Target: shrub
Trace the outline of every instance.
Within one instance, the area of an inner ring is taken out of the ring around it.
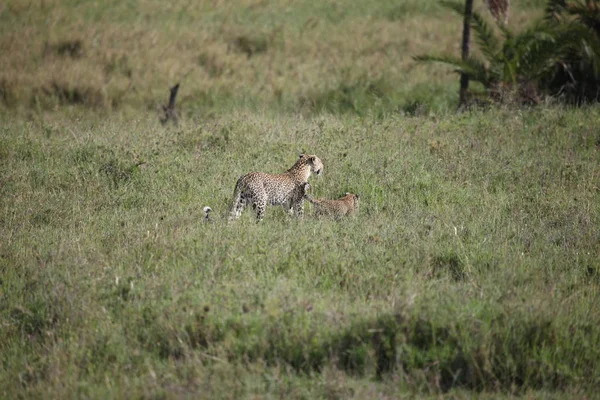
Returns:
[[[465,60],[453,55],[420,55],[413,58],[418,61],[443,63],[456,67],[456,72],[467,75],[471,81],[479,82],[484,86],[485,94],[493,100],[503,102],[508,98],[522,103],[535,104],[539,102],[542,95],[561,95],[566,101],[580,104],[586,101],[597,100],[600,93],[600,43],[599,39],[600,23],[599,1],[591,1],[584,3],[580,1],[552,0],[548,3],[545,20],[535,22],[532,26],[519,33],[514,33],[501,24],[496,24],[502,35],[498,36],[481,15],[474,11],[471,22],[482,57],[472,56]],[[459,3],[446,1],[444,5],[464,17],[463,6]]]

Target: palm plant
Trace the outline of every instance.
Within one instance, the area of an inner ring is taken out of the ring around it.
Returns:
[[[457,72],[483,85],[486,94],[493,99],[502,99],[506,92],[516,94],[519,101],[536,102],[539,94],[557,95],[566,101],[579,104],[584,102],[600,100],[600,0],[548,0],[545,18],[519,33],[514,33],[502,24],[497,23],[496,29],[489,25],[479,13],[473,12],[470,20],[480,52],[480,56],[470,56],[464,59],[450,55],[421,55],[413,58],[418,61],[444,63],[454,67]],[[452,1],[444,1],[445,6],[464,16],[462,4]]]
[[[481,56],[470,56],[466,60],[452,55],[421,55],[414,57],[415,60],[425,62],[440,62],[454,67],[456,72],[467,75],[470,80],[481,83],[489,96],[495,99],[501,99],[506,92],[515,92],[522,101],[537,102],[537,83],[548,75],[553,69],[557,60],[551,56],[552,50],[556,45],[556,40],[551,31],[552,27],[544,21],[538,22],[534,26],[516,34],[512,32],[502,24],[497,24],[498,35],[479,13],[473,12],[471,20],[471,25]],[[464,17],[464,12],[460,3],[446,0],[443,5]]]
[[[549,0],[546,7],[546,19],[561,22],[570,17],[582,25],[587,27],[594,31],[596,37],[600,36],[600,2],[597,0],[588,0],[584,1],[578,0]]]
[[[589,101],[597,101],[600,97],[600,0],[549,0],[547,4],[545,20],[554,27],[556,40],[560,43],[560,58],[556,64],[552,75],[543,83],[549,92],[562,94],[569,101],[580,104]]]

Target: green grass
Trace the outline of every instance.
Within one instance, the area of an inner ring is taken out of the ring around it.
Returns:
[[[548,106],[529,111],[509,109],[429,117],[324,115],[313,117],[245,112],[194,122],[185,120],[180,128],[160,127],[154,115],[100,117],[77,108],[30,118],[11,118],[0,129],[0,270],[0,392],[3,397],[247,397],[344,398],[452,394],[459,397],[526,395],[543,398],[592,396],[600,381],[599,274],[600,173],[598,163],[600,110],[596,107],[574,110]],[[311,178],[314,196],[334,198],[349,190],[362,196],[359,216],[339,222],[312,218],[291,219],[279,208],[269,208],[264,223],[256,224],[250,211],[232,225],[225,221],[236,177],[253,170],[279,172],[292,165],[299,150],[317,154],[325,164],[324,176]],[[217,222],[209,226],[201,222],[203,205],[214,208]]]
[[[462,22],[432,1],[279,1],[203,2],[110,1],[9,0],[0,4],[0,327],[0,398],[494,398],[593,398],[600,381],[600,261],[600,170],[598,166],[600,107],[573,109],[548,104],[530,110],[510,106],[451,115],[457,100],[457,81],[452,71],[414,64],[412,54],[457,52]],[[349,191],[361,195],[359,216],[339,221],[313,218],[309,204],[305,218],[297,221],[278,208],[268,208],[264,222],[257,225],[249,209],[236,224],[225,222],[237,177],[249,171],[282,172],[294,163],[299,151],[318,155],[324,162],[324,175],[310,180],[314,197],[336,198]],[[178,100],[181,125],[159,125],[157,112],[175,81],[182,84]],[[509,24],[518,28],[539,15],[543,2],[532,0],[513,5]],[[213,207],[216,223],[202,223],[203,206]]]
[[[116,110],[156,110],[167,101],[169,87],[180,81],[179,108],[184,115],[205,116],[243,108],[253,110],[268,109],[294,113],[313,114],[321,111],[386,115],[397,111],[442,112],[455,108],[458,96],[456,77],[451,70],[415,63],[411,57],[418,54],[458,53],[462,23],[459,17],[446,12],[435,0],[413,0],[400,2],[389,0],[340,2],[334,1],[245,0],[241,2],[137,1],[115,1],[105,2],[45,0],[41,3],[27,0],[9,0],[0,7],[0,110],[23,114],[32,109],[53,110],[69,105],[80,105],[101,112]],[[529,3],[512,7],[510,24],[520,28],[540,14],[541,7]]]

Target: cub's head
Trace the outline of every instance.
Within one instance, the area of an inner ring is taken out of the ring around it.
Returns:
[[[299,160],[297,161],[303,160],[305,164],[310,166],[311,170],[311,172],[313,172],[317,175],[321,174],[323,170],[323,164],[321,160],[315,155],[311,155],[301,154],[299,156]]]
[[[351,201],[352,201],[353,207],[356,210],[358,210],[359,206],[359,195],[346,192],[345,195],[345,197]]]

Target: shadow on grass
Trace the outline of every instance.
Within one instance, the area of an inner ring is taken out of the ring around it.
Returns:
[[[409,318],[399,314],[381,316],[356,322],[343,328],[325,327],[311,320],[310,314],[285,315],[267,322],[249,315],[222,321],[206,312],[187,322],[182,330],[175,329],[149,310],[144,319],[146,326],[138,337],[145,348],[163,358],[184,358],[188,353],[198,351],[223,362],[264,362],[268,365],[288,365],[298,372],[308,374],[321,371],[332,363],[347,373],[360,376],[371,375],[380,379],[391,373],[401,376],[408,382],[421,382],[441,392],[460,387],[478,391],[489,390],[509,391],[546,388],[559,389],[578,382],[580,376],[592,376],[594,372],[593,354],[574,353],[566,350],[569,346],[569,333],[546,317],[534,318],[519,311],[510,316],[502,314],[486,323],[479,320],[470,320],[439,324],[425,316]],[[591,346],[586,351],[596,352]]]

